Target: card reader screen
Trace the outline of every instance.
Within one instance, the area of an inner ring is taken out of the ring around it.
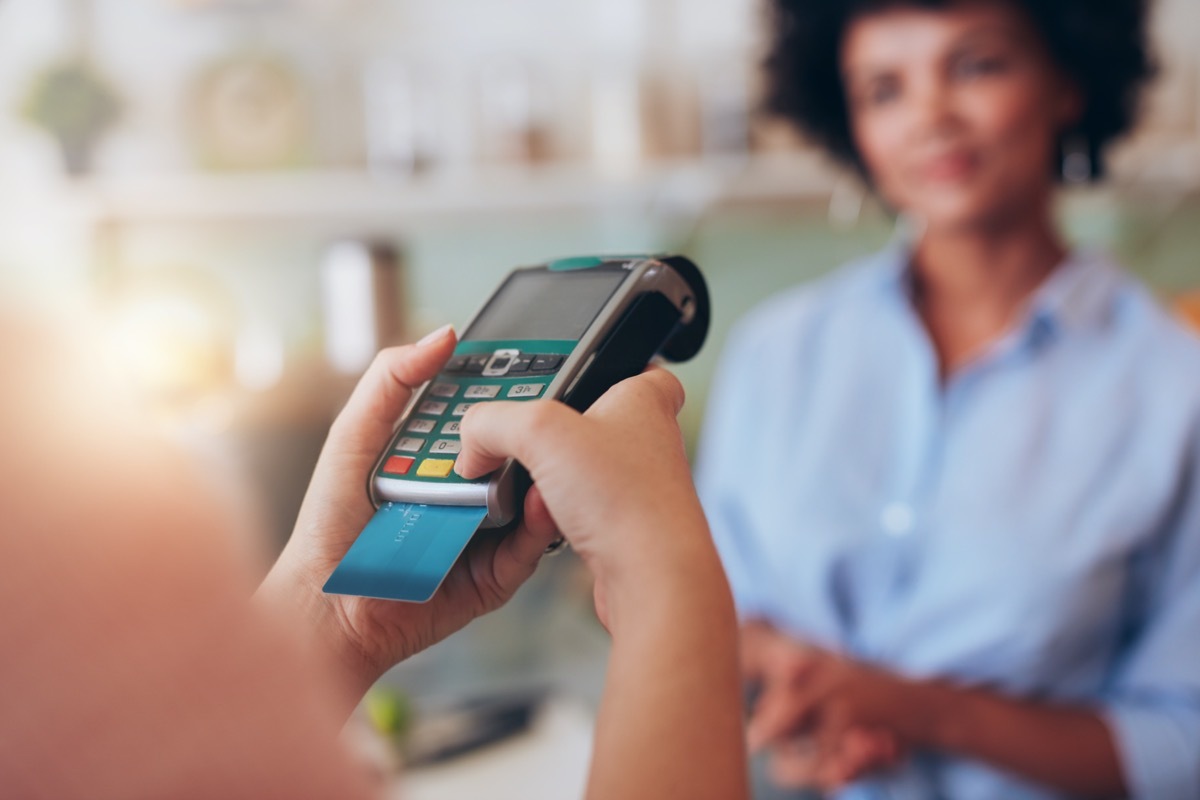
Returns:
[[[514,272],[497,291],[463,336],[463,340],[487,341],[504,340],[578,340],[597,316],[617,288],[629,274],[625,270],[595,269],[563,273],[538,270]]]

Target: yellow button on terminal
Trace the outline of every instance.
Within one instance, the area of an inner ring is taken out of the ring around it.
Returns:
[[[425,477],[444,478],[450,475],[454,465],[455,459],[434,459],[430,458],[422,461],[417,470],[418,477]]]

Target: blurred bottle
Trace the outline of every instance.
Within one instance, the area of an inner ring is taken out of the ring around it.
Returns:
[[[701,67],[699,74],[698,97],[699,103],[701,151],[706,155],[746,155],[750,148],[751,115],[753,104],[751,81],[747,66],[752,60],[737,53],[720,58],[714,58]]]
[[[409,176],[426,168],[438,158],[438,127],[434,105],[427,86],[418,80],[411,65],[394,56],[379,56],[368,59],[363,74],[363,103],[368,171],[379,176]]]
[[[596,167],[602,172],[620,175],[633,174],[640,168],[643,155],[643,132],[641,70],[635,62],[615,59],[604,64],[593,73],[591,84],[591,114],[592,154]]]
[[[402,342],[405,337],[405,291],[402,261],[395,247],[385,243],[343,239],[332,244],[325,250],[320,269],[321,298],[324,326],[324,350],[330,366],[339,373],[354,375],[361,373],[381,348]]]

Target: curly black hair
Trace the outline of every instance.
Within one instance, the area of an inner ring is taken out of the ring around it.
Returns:
[[[1156,72],[1147,41],[1147,0],[1007,0],[1024,13],[1040,31],[1053,60],[1077,84],[1084,98],[1084,110],[1070,137],[1086,143],[1093,167],[1093,177],[1099,177],[1103,148],[1130,129],[1136,120],[1141,89]],[[839,160],[867,175],[851,133],[848,105],[840,72],[839,51],[849,22],[864,14],[895,7],[944,8],[954,5],[957,0],[771,0],[772,41],[764,64],[766,76],[765,110],[782,116]]]

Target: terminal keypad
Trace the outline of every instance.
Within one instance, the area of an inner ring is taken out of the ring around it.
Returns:
[[[519,352],[503,350],[492,353],[456,355],[449,360],[440,375],[430,384],[393,441],[392,447],[378,470],[383,477],[444,481],[457,479],[453,469],[456,457],[461,452],[460,421],[469,408],[478,403],[499,400],[533,400],[542,396],[565,360],[564,355]]]

